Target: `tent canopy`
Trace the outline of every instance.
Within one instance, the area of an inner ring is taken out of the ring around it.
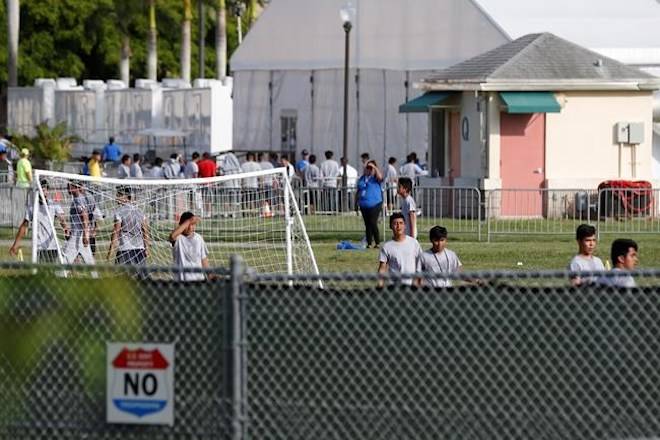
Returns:
[[[351,67],[399,70],[427,70],[444,68],[529,33],[548,32],[626,63],[651,66],[660,64],[660,4],[654,0],[556,0],[552,2],[545,0],[416,0],[412,2],[397,0],[353,0],[357,13],[351,37]],[[347,0],[272,0],[231,59],[232,70],[272,70],[335,69],[344,67],[344,36],[339,11]]]
[[[445,67],[493,48],[509,40],[506,34],[487,17],[473,0],[416,0],[412,2],[397,0],[352,0],[357,10],[351,33],[351,67],[397,70],[425,70]],[[253,70],[335,69],[344,67],[344,32],[339,12],[347,0],[272,0],[232,57],[231,64],[232,71]]]

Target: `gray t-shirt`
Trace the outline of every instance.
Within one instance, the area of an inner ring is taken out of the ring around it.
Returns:
[[[146,216],[136,207],[128,204],[125,204],[118,209],[115,215],[114,222],[120,222],[120,227],[118,251],[124,251],[140,249],[145,249],[145,246],[142,231],[142,226]]]
[[[118,168],[118,172],[117,177],[121,179],[126,179],[130,177],[131,175],[131,171],[129,166],[128,165],[121,164]]]
[[[130,177],[139,179],[143,178],[143,172],[141,166],[137,163],[133,163],[130,168]]]
[[[409,274],[419,272],[421,268],[422,249],[416,239],[405,235],[404,241],[400,241],[389,240],[382,246],[379,256],[379,261],[388,264],[388,273]],[[413,278],[402,278],[402,284],[412,284]]]
[[[184,176],[187,178],[194,178],[198,176],[199,171],[198,164],[195,162],[191,160],[186,165],[184,169]]]
[[[462,265],[462,264],[455,252],[445,248],[442,252],[436,253],[431,250],[424,251],[422,255],[422,271],[439,274],[457,273]],[[448,287],[452,286],[452,280],[434,277],[427,280],[429,284],[435,287]]]
[[[173,258],[175,266],[180,267],[202,268],[202,259],[208,258],[208,249],[202,237],[198,233],[194,233],[189,236],[179,235],[173,245]],[[200,281],[205,279],[205,274],[201,273],[191,273],[183,271],[178,274],[178,281]]]
[[[411,212],[416,214],[416,205],[415,201],[411,195],[407,195],[409,196],[402,198],[400,205],[401,212],[404,217],[405,227],[405,231],[406,235],[416,238],[412,233],[412,228],[410,216]]]
[[[604,286],[620,287],[629,288],[633,288],[637,287],[636,283],[632,276],[626,271],[618,268],[614,268],[611,272],[616,272],[621,275],[615,276],[603,276],[598,279],[597,283]]]
[[[578,254],[572,258],[568,266],[568,270],[577,272],[584,271],[604,271],[605,268],[600,258],[593,256],[589,258]],[[592,276],[580,277],[584,283],[593,283],[597,281],[596,277]]]
[[[320,185],[321,173],[319,167],[314,164],[310,164],[305,167],[304,174],[304,178],[307,186],[311,188],[318,188]]]
[[[69,211],[70,217],[70,226],[72,234],[82,234],[84,228],[83,213],[87,213],[88,222],[88,226],[91,226],[90,216],[92,215],[92,211],[89,208],[87,199],[85,195],[81,194],[78,196],[73,198]]]
[[[323,181],[323,186],[326,187],[337,188],[337,177],[339,176],[339,172],[340,168],[338,163],[334,160],[331,159],[323,161],[320,166],[320,170]]]
[[[173,159],[169,159],[163,167],[163,177],[167,179],[178,179],[181,171],[181,167],[178,161]]]
[[[37,250],[57,250],[56,238],[53,229],[55,217],[59,217],[64,215],[64,212],[60,205],[49,202],[48,207],[48,213],[45,205],[39,204],[38,209],[38,227],[37,231],[38,237]],[[31,203],[26,206],[25,220],[29,222],[33,222],[33,207]]]

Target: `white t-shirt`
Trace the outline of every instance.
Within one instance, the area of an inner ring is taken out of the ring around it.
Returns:
[[[146,216],[136,207],[132,205],[125,204],[116,212],[114,220],[121,223],[118,241],[118,251],[124,251],[140,249],[145,249],[142,230],[142,226]]]
[[[358,172],[355,168],[348,164],[347,165],[347,186],[350,187],[355,187],[357,183],[358,177]],[[338,176],[343,177],[343,166],[339,166],[339,172]]]
[[[615,276],[603,276],[598,279],[597,283],[604,286],[620,287],[629,288],[633,288],[637,287],[636,283],[632,276],[626,271],[622,269],[617,268],[613,268],[611,272],[616,272],[621,275]]]
[[[194,233],[189,236],[179,235],[173,245],[173,258],[175,267],[201,268],[203,259],[208,258],[208,249],[202,237],[198,233]],[[193,273],[181,271],[178,275],[178,281],[201,281],[205,279],[205,274],[201,273]]]
[[[440,274],[457,273],[462,265],[462,264],[455,252],[445,248],[442,252],[436,253],[429,249],[422,254],[422,271],[427,272]],[[435,287],[448,287],[452,286],[452,282],[450,279],[446,279],[434,277],[427,280],[429,284]]]
[[[180,163],[176,160],[170,158],[163,167],[163,176],[167,179],[178,179],[181,171],[181,167]]]
[[[153,178],[159,179],[164,177],[163,171],[162,167],[158,166],[154,166],[151,168],[150,175]]]
[[[194,178],[198,176],[199,170],[197,163],[191,160],[186,165],[184,169],[184,177],[187,178]]]
[[[273,185],[273,179],[272,175],[262,176],[263,184],[268,187],[272,187]],[[259,162],[259,164],[262,170],[267,170],[274,169],[273,165],[268,160]]]
[[[121,179],[126,179],[130,177],[131,175],[131,171],[129,166],[128,165],[121,164],[118,168],[118,173],[117,177]]]
[[[258,162],[252,161],[245,161],[242,166],[242,171],[246,173],[248,172],[261,171],[262,169]],[[258,177],[248,177],[243,179],[244,187],[251,189],[258,189]]]
[[[379,261],[388,264],[388,273],[409,274],[421,271],[422,250],[417,240],[406,235],[403,241],[397,241],[391,240],[386,242],[382,247],[379,256]],[[411,278],[403,278],[401,283],[411,285],[414,280]]]
[[[321,176],[323,180],[323,187],[337,188],[337,178],[339,175],[339,164],[335,160],[329,159],[321,163],[320,168]]]
[[[597,256],[586,257],[578,254],[572,258],[568,266],[568,270],[577,272],[584,271],[604,271],[605,268],[600,258],[596,257]],[[583,283],[593,283],[597,281],[597,278],[593,276],[589,276],[585,277],[581,277]]]
[[[139,164],[135,163],[133,163],[130,168],[130,175],[132,178],[136,178],[140,179],[143,178],[143,173],[141,168]]]
[[[48,213],[45,205],[39,204],[38,207],[38,227],[37,231],[38,237],[38,241],[37,246],[38,250],[56,250],[57,248],[56,240],[52,225],[54,225],[55,217],[61,217],[64,215],[64,211],[60,205],[49,202],[48,207]],[[31,203],[26,206],[25,220],[29,222],[33,222],[33,205]]]
[[[411,195],[409,195],[405,198],[402,198],[400,205],[401,212],[404,217],[405,227],[405,231],[406,235],[416,238],[416,233],[414,237],[412,233],[412,228],[410,216],[410,213],[416,213],[416,205],[415,201]]]
[[[383,183],[385,185],[388,187],[396,187],[397,183],[398,175],[396,168],[391,164],[388,164],[386,168]]]
[[[419,167],[415,162],[409,162],[405,164],[400,168],[400,173],[401,177],[407,177],[411,179],[414,183],[417,176],[425,175],[427,173]]]

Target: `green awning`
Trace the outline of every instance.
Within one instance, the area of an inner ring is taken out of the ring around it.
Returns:
[[[561,107],[555,97],[554,93],[550,92],[500,92],[500,96],[507,106],[507,113],[514,114],[537,113],[560,113]]]
[[[454,94],[451,92],[431,92],[428,92],[418,97],[399,106],[399,113],[427,113],[430,106],[435,106],[440,104]]]

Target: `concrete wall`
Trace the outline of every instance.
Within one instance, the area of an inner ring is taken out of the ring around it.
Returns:
[[[547,113],[546,140],[546,176],[548,188],[595,188],[602,180],[617,179],[652,180],[652,119],[653,97],[652,92],[566,92],[556,94],[563,108],[560,113]],[[620,121],[633,122],[643,122],[645,127],[644,142],[636,147],[636,174],[632,176],[631,146],[624,146],[622,150],[621,173],[619,173],[619,146],[615,141],[615,124]]]

